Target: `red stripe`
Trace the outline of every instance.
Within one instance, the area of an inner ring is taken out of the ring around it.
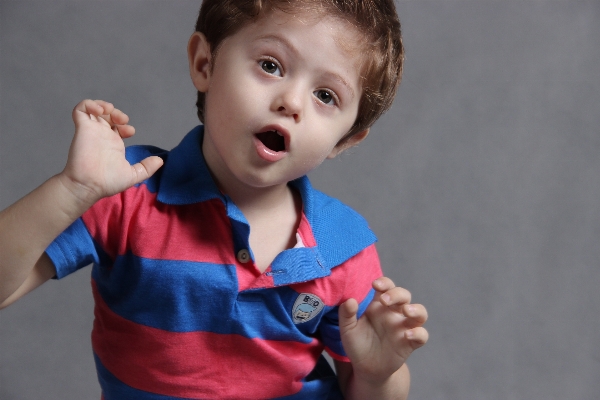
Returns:
[[[257,398],[264,398],[284,396],[298,392],[302,385],[301,381],[313,368],[323,348],[316,340],[308,344],[250,339],[237,335],[224,335],[205,332],[192,332],[178,333],[165,331],[133,323],[113,313],[104,302],[93,283],[93,290],[96,303],[94,327],[92,335],[93,348],[103,365],[122,382],[137,389],[169,396],[212,399],[245,397],[250,393]]]
[[[158,202],[154,193],[150,193],[144,185],[133,187],[122,193],[99,201],[82,218],[92,236],[112,258],[130,252],[144,258],[197,261],[232,264],[236,263],[230,225],[222,202],[216,199],[188,205],[172,206]]]
[[[332,359],[343,362],[350,362],[350,359],[346,356],[342,356],[336,353],[330,349],[329,348],[325,348],[326,352],[330,355]]]
[[[239,265],[236,270],[238,281],[238,291],[241,292],[248,289],[265,288],[270,288],[274,286],[274,282],[273,277],[266,274],[272,270],[270,266],[262,274],[254,264],[248,263],[241,267]]]

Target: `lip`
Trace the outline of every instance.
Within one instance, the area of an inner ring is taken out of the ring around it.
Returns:
[[[288,153],[290,140],[290,134],[285,128],[280,125],[269,125],[260,129],[253,137],[254,144],[259,157],[269,162],[275,162],[285,158]],[[258,139],[257,134],[262,133],[268,131],[276,131],[283,137],[285,146],[285,150],[281,151],[275,151],[267,147],[262,141]]]

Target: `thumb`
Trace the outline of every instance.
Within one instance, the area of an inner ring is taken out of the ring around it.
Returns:
[[[340,331],[342,335],[349,330],[352,330],[357,324],[357,319],[358,305],[357,301],[353,298],[346,301],[340,305],[338,314]]]
[[[131,186],[142,182],[152,176],[164,163],[163,159],[157,156],[151,156],[146,158],[140,162],[135,164],[131,166],[132,170],[132,182]]]

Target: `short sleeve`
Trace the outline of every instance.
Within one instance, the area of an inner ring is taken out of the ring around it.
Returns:
[[[90,264],[98,261],[98,254],[93,240],[81,218],[79,218],[53,241],[46,250],[46,254],[48,255],[54,264],[56,271],[56,278],[60,279]]]
[[[358,318],[362,315],[372,300],[375,294],[372,284],[374,280],[382,276],[382,272],[380,262],[377,251],[374,244],[362,251],[341,265],[333,269],[333,274],[342,274],[344,288],[337,305],[324,315],[319,328],[320,332],[321,338],[329,355],[334,359],[347,362],[349,361],[343,348],[340,335],[338,314],[340,305],[350,298],[356,299],[359,305]]]

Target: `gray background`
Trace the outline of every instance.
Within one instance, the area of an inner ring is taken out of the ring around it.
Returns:
[[[380,238],[379,248],[386,274],[414,293],[414,300],[428,306],[430,343],[410,358],[413,381],[411,399],[595,399],[600,391],[600,291],[600,207],[600,1],[421,0],[398,2],[407,50],[405,77],[394,107],[375,126],[370,137],[355,150],[320,167],[312,176],[315,186],[341,199],[365,215]],[[1,1],[0,6],[1,29],[0,112],[0,209],[13,202],[63,168],[73,129],[70,115],[72,107],[83,98],[109,99],[129,114],[138,134],[130,143],[148,143],[171,149],[195,124],[194,91],[188,77],[185,48],[200,1]],[[47,284],[0,313],[0,399],[99,399],[90,346],[92,311],[88,268],[62,281]]]

